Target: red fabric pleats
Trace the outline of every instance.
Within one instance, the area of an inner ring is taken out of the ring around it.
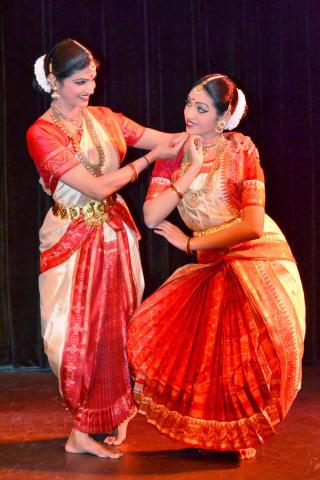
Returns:
[[[254,262],[248,259],[244,261],[233,260],[222,254],[211,254],[211,263],[188,265],[179,269],[150,297],[139,306],[129,325],[128,344],[129,358],[136,376],[135,395],[142,414],[163,433],[179,441],[203,448],[222,450],[236,450],[257,445],[274,432],[274,427],[285,415],[299,388],[299,375],[301,364],[301,349],[297,359],[288,340],[295,341],[295,333],[291,328],[292,322],[287,322],[288,315],[295,319],[291,303],[284,290],[276,279],[268,260]],[[277,296],[271,288],[257,301],[254,293],[256,288],[266,289],[268,282],[277,286]],[[273,314],[278,317],[274,326],[267,318]],[[251,272],[246,279],[244,271]]]
[[[72,304],[68,330],[64,348],[60,373],[60,384],[64,399],[74,418],[74,426],[79,430],[89,433],[108,432],[130,415],[134,407],[131,389],[126,348],[126,338],[127,322],[137,305],[137,296],[131,266],[129,246],[124,223],[135,230],[134,223],[126,209],[117,202],[109,212],[110,219],[108,223],[117,233],[116,241],[105,241],[103,225],[96,227],[89,226],[81,219],[72,223],[57,245],[43,253],[41,257],[42,270],[51,268],[65,260],[74,252],[78,252],[71,299]]]

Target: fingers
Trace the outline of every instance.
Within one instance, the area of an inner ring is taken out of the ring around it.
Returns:
[[[248,146],[248,154],[250,155],[255,152],[256,148],[255,144],[253,143],[251,139],[250,138],[250,142]]]
[[[244,138],[242,142],[241,142],[243,146],[243,149],[248,149],[250,145],[251,143],[252,145],[252,141],[250,137],[248,136],[244,136]]]
[[[155,227],[155,232],[156,230],[156,229],[160,231],[168,231],[176,229],[177,227],[165,220],[161,222]]]
[[[164,227],[169,226],[175,227],[172,223],[166,220],[164,220],[160,222],[157,226],[157,227],[164,226]]]
[[[170,234],[166,231],[161,228],[156,227],[154,230],[155,233],[163,237],[168,241],[170,240]]]
[[[236,153],[237,151],[237,153],[241,151],[248,150],[249,155],[254,150],[255,146],[249,136],[242,136],[242,140],[241,141],[237,143]]]
[[[204,143],[203,138],[201,136],[197,135],[191,135],[190,138],[190,144],[193,148],[194,145],[196,148],[202,147]]]
[[[238,153],[244,150],[245,140],[241,140],[240,142],[237,142],[236,147],[236,153]]]
[[[180,229],[171,223],[165,220],[164,220],[155,227],[154,232],[168,239],[173,235],[176,233],[180,232]]]
[[[190,145],[190,151],[192,155],[197,154],[202,156],[203,155],[202,146],[196,146],[196,145],[193,140],[192,142],[191,140]]]
[[[177,248],[183,250],[185,249],[186,241],[188,237],[176,226],[167,221],[162,221],[154,230],[154,232],[163,237],[170,243]]]
[[[190,150],[192,161],[193,164],[201,166],[203,162],[203,147],[202,149],[203,144],[203,140],[200,136],[196,135],[194,135],[190,137]]]

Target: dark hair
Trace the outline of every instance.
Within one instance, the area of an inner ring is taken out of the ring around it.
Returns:
[[[76,41],[68,38],[61,41],[52,47],[45,56],[44,63],[44,70],[47,77],[50,72],[50,65],[51,63],[52,72],[58,81],[62,81],[76,72],[85,68],[88,67],[93,57],[90,51]],[[43,93],[43,91],[34,78],[33,85],[39,88]],[[97,69],[100,63],[94,58]]]
[[[237,88],[234,82],[226,76],[220,76],[220,74],[214,74],[210,74],[203,77],[196,82],[193,87],[194,88],[198,85],[203,84],[203,88],[208,94],[211,98],[219,116],[223,115],[227,110],[230,104],[231,108],[231,114],[233,113],[236,107],[238,100],[238,95]],[[218,78],[214,79],[214,75],[217,75]],[[211,78],[206,84],[206,80],[210,79]]]

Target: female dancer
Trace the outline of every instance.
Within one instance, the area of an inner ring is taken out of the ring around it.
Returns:
[[[58,375],[61,393],[73,416],[74,428],[66,444],[66,451],[76,453],[90,453],[103,457],[120,457],[120,453],[94,441],[88,434],[109,432],[118,425],[118,439],[107,438],[107,442],[117,446],[124,440],[128,421],[135,411],[129,376],[126,349],[126,326],[129,318],[140,301],[144,285],[138,248],[138,232],[123,199],[115,193],[126,184],[137,179],[139,173],[156,159],[175,155],[186,137],[186,133],[172,139],[172,135],[142,127],[124,116],[102,107],[87,107],[95,88],[97,62],[90,51],[75,40],[67,39],[54,46],[47,54],[39,58],[35,65],[36,81],[40,88],[52,96],[51,107],[32,125],[27,134],[28,148],[38,170],[44,190],[53,197],[55,204],[49,211],[40,232],[41,272],[39,281],[41,300],[41,318],[45,349],[52,369]],[[126,152],[127,145],[154,150],[125,167],[119,168]],[[250,139],[240,135],[236,140],[253,149]]]
[[[157,158],[172,155],[177,147],[168,145],[171,135],[145,128],[107,108],[88,106],[90,95],[94,93],[97,64],[90,51],[76,41],[68,39],[59,43],[35,63],[35,74],[38,85],[52,96],[51,107],[32,125],[27,134],[28,148],[40,175],[43,188],[54,200],[54,207],[49,210],[40,232],[41,267],[40,284],[42,330],[46,352],[52,368],[59,378],[60,391],[73,417],[73,429],[65,447],[67,452],[90,453],[103,457],[119,458],[122,453],[95,441],[89,434],[111,431],[118,424],[120,440],[125,436],[126,425],[135,408],[131,390],[126,350],[126,328],[128,320],[141,299],[144,285],[138,248],[139,235],[124,201],[116,192],[127,183],[137,180],[139,173]],[[154,150],[120,169],[128,145]]]
[[[184,115],[189,138],[175,160],[156,162],[144,209],[145,223],[179,249],[197,253],[198,264],[189,264],[179,269],[152,295],[139,306],[129,325],[128,353],[136,377],[134,390],[139,409],[159,431],[179,441],[205,449],[238,451],[241,459],[255,456],[255,447],[274,432],[274,427],[287,413],[300,387],[305,315],[304,296],[296,264],[283,234],[271,218],[264,211],[265,195],[263,174],[257,153],[237,152],[223,133],[224,128],[232,129],[237,126],[246,108],[245,96],[227,76],[215,74],[206,76],[197,82],[188,95]],[[165,219],[176,206],[188,228],[194,231],[192,239]]]

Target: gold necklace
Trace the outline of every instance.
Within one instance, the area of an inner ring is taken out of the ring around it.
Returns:
[[[79,113],[77,116],[73,117],[69,117],[64,114],[57,109],[54,105],[55,104],[51,103],[51,108],[58,116],[64,120],[68,121],[77,129],[81,131],[83,130],[83,109],[80,109]]]
[[[79,139],[77,134],[70,131],[62,121],[58,113],[51,107],[51,117],[53,121],[71,140],[77,157],[81,164],[83,164],[91,174],[97,177],[102,175],[102,171],[101,169],[105,161],[105,156],[104,151],[98,136],[95,130],[91,119],[89,115],[86,110],[82,110],[82,115],[88,131],[91,138],[97,150],[99,160],[97,164],[94,164],[90,162],[82,151],[80,145]]]
[[[218,146],[221,140],[221,135],[218,136],[218,137],[214,139],[214,141],[210,144],[206,144],[202,145],[203,158],[204,157],[206,157],[211,149],[212,148]]]
[[[216,155],[212,162],[210,169],[202,186],[197,189],[193,189],[189,187],[183,197],[183,201],[187,206],[191,208],[195,208],[199,205],[201,197],[205,196],[211,184],[212,179],[216,170],[220,167],[221,162],[224,158],[226,152],[226,148],[227,140],[223,135],[217,145],[217,150]],[[181,177],[185,172],[191,163],[190,158],[190,154],[189,150],[186,150],[183,157],[181,168]]]

